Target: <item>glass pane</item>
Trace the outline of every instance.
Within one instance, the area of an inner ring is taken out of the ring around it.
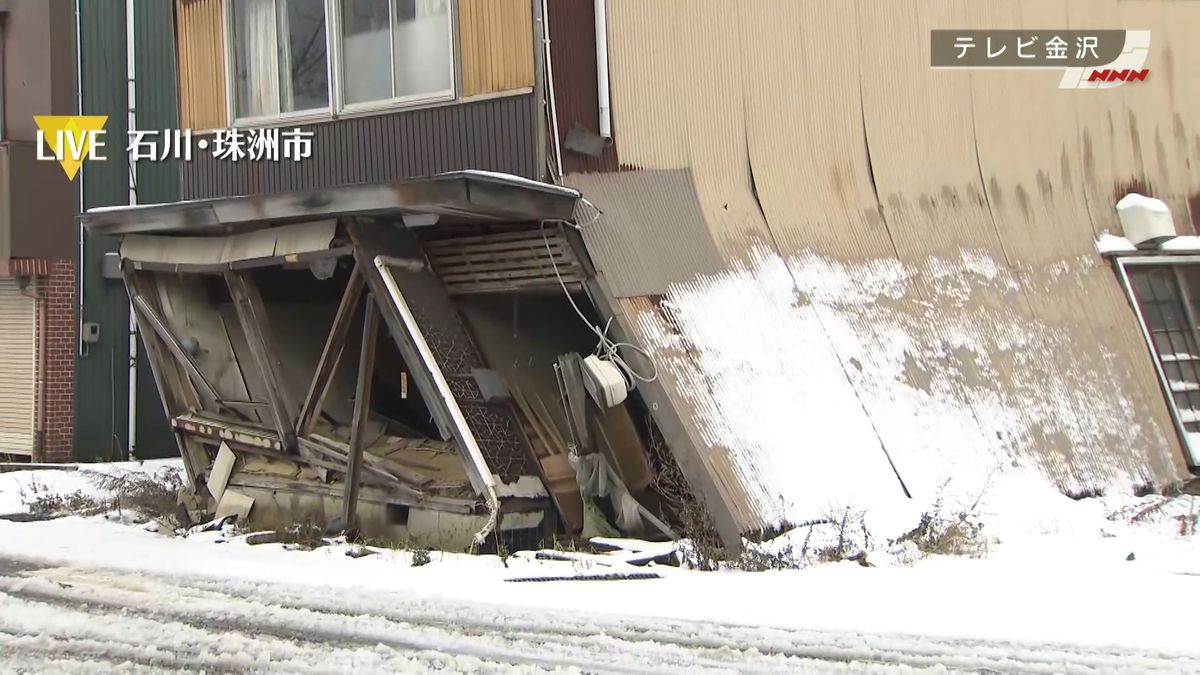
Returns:
[[[452,89],[452,71],[449,0],[394,0],[395,20],[394,51],[395,93],[396,97],[404,97],[444,92]]]
[[[287,39],[280,47],[279,58],[280,70],[285,76],[282,83],[281,109],[286,112],[326,108],[329,104],[325,9],[324,0],[280,0],[278,12],[280,25],[279,33]]]
[[[391,52],[389,0],[342,0],[342,48],[343,98],[348,104],[392,99]]]
[[[1176,300],[1175,281],[1172,273],[1169,269],[1163,268],[1156,268],[1153,272],[1151,276],[1155,296],[1159,301]]]
[[[1157,306],[1161,312],[1161,326],[1166,329],[1175,330],[1185,329],[1187,326],[1186,320],[1183,315],[1184,311],[1182,304],[1175,302],[1167,302]]]
[[[236,116],[242,118],[278,114],[280,101],[278,84],[275,0],[234,0],[232,15]]]

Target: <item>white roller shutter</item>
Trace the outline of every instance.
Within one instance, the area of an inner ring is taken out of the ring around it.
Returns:
[[[0,453],[31,454],[34,443],[36,379],[36,303],[34,299],[23,295],[15,279],[3,277],[0,281]]]

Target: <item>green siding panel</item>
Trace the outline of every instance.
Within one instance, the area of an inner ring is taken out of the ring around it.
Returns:
[[[128,443],[128,299],[122,282],[101,277],[101,262],[105,253],[117,250],[115,238],[86,235],[80,265],[81,321],[100,323],[100,341],[83,347],[76,363],[75,426],[74,456],[80,461],[103,461],[121,458]],[[80,0],[82,114],[107,115],[107,161],[87,161],[82,172],[85,208],[128,203],[128,181],[126,85],[125,2]],[[174,43],[174,3],[161,0],[139,0],[135,5],[138,127],[145,129],[172,129],[178,124]],[[142,458],[171,456],[177,453],[149,367],[139,352],[137,416],[137,455]],[[143,203],[178,200],[178,167],[173,163],[138,162],[138,200]]]

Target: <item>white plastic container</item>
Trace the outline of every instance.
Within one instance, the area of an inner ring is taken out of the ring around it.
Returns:
[[[1137,248],[1154,248],[1164,241],[1176,237],[1176,232],[1169,208],[1166,203],[1160,200],[1135,193],[1129,193],[1115,205],[1126,238]]]

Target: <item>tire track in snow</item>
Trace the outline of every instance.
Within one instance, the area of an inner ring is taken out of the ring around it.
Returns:
[[[382,645],[404,654],[475,658],[484,663],[509,666],[531,666],[537,669],[575,669],[591,672],[661,672],[683,670],[694,672],[766,672],[791,670],[800,665],[797,660],[734,650],[705,650],[666,644],[623,645],[620,640],[604,635],[582,638],[570,636],[566,639],[551,632],[517,634],[498,630],[462,630],[457,625],[434,626],[372,615],[351,615],[267,604],[252,599],[116,575],[45,570],[47,575],[18,580],[0,578],[0,602],[7,597],[105,617],[169,622],[176,631],[187,628],[208,633],[251,635],[256,639],[272,638],[286,643],[321,644],[327,648],[374,648]]]
[[[969,672],[1058,673],[1106,673],[1118,668],[1148,673],[1200,672],[1200,660],[1192,653],[1151,651],[1117,646],[1026,642],[959,637],[935,637],[919,635],[729,625],[644,616],[592,615],[582,617],[560,611],[478,605],[467,606],[455,601],[420,598],[385,592],[373,598],[347,599],[340,591],[330,592],[309,587],[231,583],[226,581],[189,580],[188,586],[241,595],[252,594],[280,606],[372,614],[430,625],[454,626],[459,632],[495,633],[495,624],[505,625],[505,634],[563,640],[571,636],[588,637],[601,633],[629,644],[650,643],[720,651],[728,649],[827,662],[934,668],[942,667]]]
[[[482,668],[495,665],[608,672],[647,672],[671,670],[761,672],[804,669],[809,670],[875,672],[931,668],[981,672],[1094,673],[1120,669],[1154,673],[1200,670],[1200,662],[1193,656],[1097,646],[1013,643],[1001,641],[734,626],[641,617],[600,616],[415,598],[391,592],[374,593],[368,597],[347,597],[347,591],[306,586],[179,578],[73,568],[57,568],[23,573],[24,579],[0,578],[0,590],[40,601],[60,602],[68,607],[89,602],[101,615],[119,613],[177,622],[197,629],[237,634],[250,633],[329,648],[385,646],[405,653],[476,658]]]

